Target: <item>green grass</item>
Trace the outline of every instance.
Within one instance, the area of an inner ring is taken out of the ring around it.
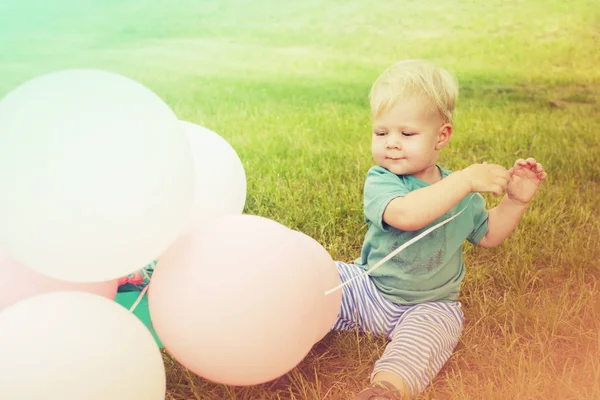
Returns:
[[[535,156],[550,174],[515,233],[500,247],[487,250],[464,246],[468,272],[461,297],[466,315],[465,332],[454,354],[422,399],[600,399],[600,174],[600,51],[600,8],[595,0],[464,1],[448,0],[442,2],[341,0],[299,2],[267,0],[146,1],[70,1],[40,2],[5,0],[0,4],[0,96],[26,80],[52,70],[75,67],[93,67],[115,71],[142,82],[159,94],[181,118],[206,126],[222,135],[237,149],[249,179],[246,212],[271,218],[309,235],[324,245],[335,259],[350,261],[358,255],[366,228],[362,214],[362,183],[372,160],[370,154],[370,124],[366,98],[371,83],[384,68],[401,58],[426,58],[450,68],[459,77],[461,91],[454,137],[439,161],[450,170],[484,160],[510,166],[517,157]],[[235,388],[211,383],[190,374],[165,354],[170,399],[344,399],[365,385],[374,362],[382,353],[386,341],[354,333],[331,333],[319,343],[299,366],[275,382],[255,387]],[[487,196],[490,207],[498,200]]]

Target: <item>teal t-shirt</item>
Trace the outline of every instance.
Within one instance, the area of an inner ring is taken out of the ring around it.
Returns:
[[[364,211],[368,229],[364,241],[360,257],[354,262],[366,270],[373,266],[401,245],[433,226],[459,213],[468,204],[467,209],[450,222],[434,230],[416,242],[410,245],[370,273],[370,277],[383,296],[392,302],[409,305],[430,301],[443,301],[456,300],[459,294],[460,286],[465,274],[465,267],[462,255],[462,245],[465,239],[476,245],[484,237],[488,230],[487,224],[488,214],[483,197],[477,193],[469,194],[447,213],[423,228],[415,231],[402,231],[383,222],[383,213],[390,201],[430,184],[410,175],[397,175],[380,166],[375,166],[368,171],[364,188]],[[438,166],[444,179],[452,172]]]

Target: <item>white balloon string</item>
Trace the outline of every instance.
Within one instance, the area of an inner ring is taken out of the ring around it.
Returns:
[[[362,277],[370,273],[381,266],[387,261],[403,250],[407,247],[419,240],[434,230],[448,223],[455,218],[465,211],[472,199],[474,195],[471,195],[468,202],[462,210],[453,216],[437,224],[423,232],[417,236],[411,239],[393,251],[377,263],[372,267],[358,275],[333,288],[326,291],[324,295],[328,295],[336,291],[349,284],[353,281]]]
[[[149,287],[149,285],[147,285],[140,293],[138,297],[129,310],[131,312],[133,312],[139,304],[147,291]]]
[[[151,279],[151,278],[146,270],[146,268],[153,264],[148,264],[148,266],[147,267],[142,269],[141,271],[143,275],[148,281],[148,283],[140,293],[138,297],[129,310],[130,312],[134,312],[137,307],[143,298],[149,287],[149,283]],[[154,266],[156,265],[155,263]]]

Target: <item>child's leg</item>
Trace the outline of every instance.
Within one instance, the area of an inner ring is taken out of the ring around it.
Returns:
[[[420,394],[437,374],[453,352],[462,331],[463,321],[463,315],[460,302],[433,302],[415,305],[400,318],[390,337],[391,341],[387,346],[381,359],[376,362],[372,377],[373,381],[388,381],[400,388],[397,383],[405,383],[413,396]]]
[[[388,336],[395,326],[398,319],[411,306],[401,306],[390,302],[383,298],[367,275],[355,279],[347,285],[342,287],[342,302],[338,319],[331,330],[349,330],[358,329],[378,335]],[[360,275],[364,270],[357,265],[340,262],[336,262],[342,283]]]

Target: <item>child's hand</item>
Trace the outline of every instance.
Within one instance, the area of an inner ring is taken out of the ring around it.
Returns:
[[[464,177],[470,183],[472,192],[491,192],[497,196],[503,193],[507,188],[510,177],[509,173],[505,168],[500,165],[494,164],[489,164],[485,163],[479,164],[473,164],[462,171]]]
[[[520,159],[516,161],[513,167],[509,170],[510,180],[507,189],[507,195],[512,200],[522,204],[526,204],[530,202],[542,181],[547,178],[547,174],[543,169],[541,164],[536,162],[535,158],[529,158],[526,160]]]

